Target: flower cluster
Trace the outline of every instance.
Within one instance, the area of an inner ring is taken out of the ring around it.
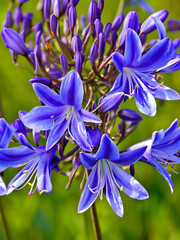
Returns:
[[[18,63],[19,55],[23,56],[33,69],[35,77],[29,80],[40,102],[40,106],[36,106],[29,112],[19,111],[19,118],[12,124],[7,123],[5,119],[0,119],[0,172],[4,171],[11,166],[19,171],[6,187],[1,177],[0,182],[0,195],[9,194],[14,190],[21,189],[27,184],[31,186],[29,195],[36,191],[40,193],[52,191],[51,176],[52,171],[56,171],[69,177],[68,188],[80,166],[83,166],[84,174],[87,179],[79,203],[78,212],[83,212],[91,206],[99,195],[102,200],[104,192],[109,203],[116,214],[121,217],[123,216],[123,206],[119,191],[123,192],[132,198],[141,200],[148,198],[148,193],[144,188],[134,177],[134,164],[138,161],[143,161],[155,167],[169,183],[172,192],[174,188],[170,175],[163,166],[180,163],[178,151],[180,147],[180,130],[176,119],[168,129],[154,132],[151,138],[119,152],[117,145],[133,131],[143,119],[139,113],[130,109],[120,109],[121,102],[134,98],[139,111],[153,117],[156,113],[156,98],[164,100],[179,100],[180,96],[176,91],[166,86],[161,81],[160,73],[180,70],[179,57],[176,51],[180,42],[172,40],[166,36],[166,30],[163,23],[169,14],[166,10],[161,10],[150,15],[144,22],[140,23],[136,11],[131,11],[125,17],[121,14],[116,17],[112,23],[102,24],[101,17],[104,6],[104,0],[90,2],[87,17],[81,15],[80,24],[75,7],[80,0],[44,0],[40,8],[43,13],[42,22],[34,22],[32,13],[28,12],[22,13],[22,5],[27,1],[18,1],[18,5],[14,9],[14,16],[11,9],[7,12],[6,21],[1,33],[5,46],[9,49],[14,63]],[[70,164],[72,170],[70,175],[61,171],[60,164]],[[157,28],[159,37],[148,42],[147,38]],[[149,12],[154,11],[145,1],[140,1],[141,5]],[[17,143],[16,147],[8,147],[11,141]],[[34,144],[27,140],[32,133]],[[33,32],[34,39],[29,40],[29,36]]]

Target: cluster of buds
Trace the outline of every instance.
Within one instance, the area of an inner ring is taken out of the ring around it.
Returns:
[[[180,130],[177,126],[178,120],[174,121],[168,129],[153,133],[152,138],[119,152],[117,145],[136,129],[142,117],[139,113],[130,109],[119,109],[121,102],[125,102],[134,97],[139,111],[153,117],[156,113],[156,98],[164,100],[180,100],[180,95],[174,90],[169,88],[159,81],[159,73],[176,71],[180,69],[180,59],[176,51],[180,43],[179,38],[173,41],[166,36],[166,30],[163,23],[168,16],[168,10],[161,10],[150,15],[143,23],[139,23],[139,17],[135,11],[131,11],[124,17],[123,13],[116,17],[112,23],[102,24],[101,17],[104,6],[104,0],[92,0],[89,5],[87,19],[82,15],[79,22],[76,9],[79,0],[44,0],[43,4],[39,7],[43,17],[42,22],[34,23],[32,12],[22,13],[21,7],[26,1],[18,1],[18,5],[14,10],[14,19],[11,12],[7,11],[5,24],[1,34],[6,46],[10,51],[14,63],[18,65],[18,55],[22,55],[33,68],[35,76],[30,82],[42,105],[34,108],[30,112],[20,111],[19,118],[12,124],[7,123],[3,118],[0,123],[0,167],[2,172],[9,167],[23,167],[6,187],[1,178],[1,195],[9,193],[27,184],[31,185],[30,195],[37,189],[40,193],[52,191],[51,174],[53,170],[63,174],[69,176],[68,189],[80,165],[84,165],[84,175],[88,178],[79,203],[78,212],[83,212],[93,204],[98,195],[102,198],[104,192],[109,203],[118,216],[123,216],[123,207],[118,188],[133,199],[148,199],[148,193],[144,188],[134,177],[134,164],[139,160],[154,166],[165,177],[173,192],[173,183],[163,165],[168,164],[173,165],[180,162],[178,151],[180,147]],[[146,42],[147,36],[157,28],[160,38]],[[70,164],[72,168],[71,172],[62,173],[60,164]],[[12,139],[21,144],[14,148],[7,147]],[[28,142],[27,135],[33,133],[34,145]],[[44,145],[40,145],[40,138],[47,140]],[[29,40],[28,36],[34,32],[34,39]],[[72,144],[75,146],[72,150],[67,151]],[[125,170],[130,169],[130,174]],[[33,183],[29,183],[33,177]]]

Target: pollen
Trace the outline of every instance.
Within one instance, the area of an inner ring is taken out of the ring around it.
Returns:
[[[51,43],[47,42],[45,45],[45,48],[51,52],[53,51],[52,48],[52,47]]]
[[[55,36],[54,32],[52,31],[51,30],[51,35],[54,36]]]
[[[43,190],[39,192],[40,195],[45,192],[47,192],[47,190]]]
[[[113,192],[113,188],[111,191],[111,195]]]
[[[24,170],[23,173],[26,174],[28,173],[28,170]]]
[[[123,191],[123,186],[121,186],[120,191]]]
[[[32,184],[30,183],[27,184],[32,187]]]

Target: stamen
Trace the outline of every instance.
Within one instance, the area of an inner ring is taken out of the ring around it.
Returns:
[[[24,170],[23,173],[26,174],[28,173],[28,170]]]
[[[123,191],[123,186],[121,186],[120,191]]]
[[[45,192],[47,192],[47,190],[41,190],[43,191],[38,190],[38,191],[40,195]]]

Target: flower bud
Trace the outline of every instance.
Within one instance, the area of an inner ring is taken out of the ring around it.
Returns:
[[[78,4],[79,0],[71,0],[71,4],[74,6],[76,6]]]
[[[32,84],[35,83],[41,83],[47,85],[51,85],[52,84],[52,80],[50,78],[44,77],[36,77],[38,78],[33,78],[28,81]]]
[[[86,28],[86,19],[82,14],[80,18],[81,27],[82,31]]]
[[[101,13],[104,7],[104,0],[98,0],[98,8],[100,9]]]
[[[21,5],[28,1],[29,0],[17,0],[20,5]]]
[[[101,137],[101,132],[99,128],[91,129],[93,128],[87,127],[86,126],[86,130],[89,135],[91,142],[91,146],[93,147],[97,147],[100,141]]]
[[[88,13],[88,19],[91,24],[93,24],[95,20],[97,17],[97,4],[95,0],[92,0],[89,6]]]
[[[83,56],[81,52],[75,52],[75,67],[78,73],[81,73],[82,69],[83,60]]]
[[[66,57],[62,52],[60,55],[60,63],[63,71],[65,74],[68,70],[68,62]]]
[[[61,10],[61,4],[60,0],[53,0],[53,14],[58,18],[60,18]]]
[[[71,46],[73,51],[76,52],[81,52],[82,50],[82,43],[80,38],[79,35],[75,35],[72,39],[72,41]]]
[[[19,30],[21,21],[22,21],[23,17],[22,16],[22,12],[21,7],[17,7],[16,9],[15,7],[14,14],[14,22],[17,29]]]
[[[102,22],[98,19],[96,19],[94,23],[95,27],[96,34],[98,37],[101,32],[102,32],[103,26]]]
[[[41,34],[43,31],[43,26],[41,22],[37,22],[39,23],[36,23],[35,30],[35,37],[36,35],[40,30]]]
[[[140,30],[140,34],[144,33],[147,34],[155,30],[156,28],[156,24],[153,18],[154,17],[158,18],[159,19],[163,22],[165,21],[168,15],[168,11],[166,10],[161,10],[157,12],[156,12],[149,16],[141,26]]]
[[[115,18],[112,24],[112,28],[111,29],[117,32],[119,29],[124,19],[124,16],[121,14]]]
[[[76,24],[77,15],[76,12],[76,8],[74,6],[70,6],[68,10],[68,16],[69,26],[70,28],[74,28]]]
[[[7,28],[3,28],[1,34],[4,41],[6,45],[6,47],[10,48],[12,50],[21,55],[26,56],[28,55],[28,50],[23,40],[19,34],[15,31],[11,29]]]
[[[93,43],[90,50],[90,61],[92,66],[96,65],[95,64],[95,62],[98,56],[98,45],[95,43]]]
[[[45,21],[49,21],[50,17],[51,5],[51,0],[44,0],[44,9],[43,7],[44,17]]]
[[[110,39],[111,47],[114,47],[116,43],[117,38],[118,36],[117,37],[117,32],[113,30],[111,32]]]
[[[118,107],[122,101],[124,97],[124,93],[122,92],[118,92],[116,93],[112,93],[108,95],[103,99],[101,100],[101,104],[104,104],[101,106],[101,110],[104,112],[105,112],[118,108]]]
[[[104,27],[104,32],[106,40],[108,39],[111,29],[111,23],[106,23],[106,25]]]
[[[23,133],[26,137],[27,135],[27,129],[26,128],[20,119],[16,119],[13,123],[12,126],[16,129],[14,130],[18,133]]]
[[[58,24],[58,20],[56,16],[53,14],[51,14],[50,19],[50,25],[51,33],[52,35],[56,35],[57,31]]]
[[[9,11],[7,11],[6,14],[4,27],[8,27],[8,28],[12,27],[13,23],[12,17],[12,13]]]
[[[22,27],[22,32],[24,32],[25,36],[26,37],[31,31],[31,22],[33,15],[31,12],[27,12],[23,14]]]
[[[105,36],[103,32],[102,31],[99,35],[99,54],[102,56],[103,55],[105,50],[106,40]]]
[[[133,110],[127,109],[123,109],[119,111],[118,114],[121,119],[127,122],[137,123],[143,120],[142,116],[140,114]]]

